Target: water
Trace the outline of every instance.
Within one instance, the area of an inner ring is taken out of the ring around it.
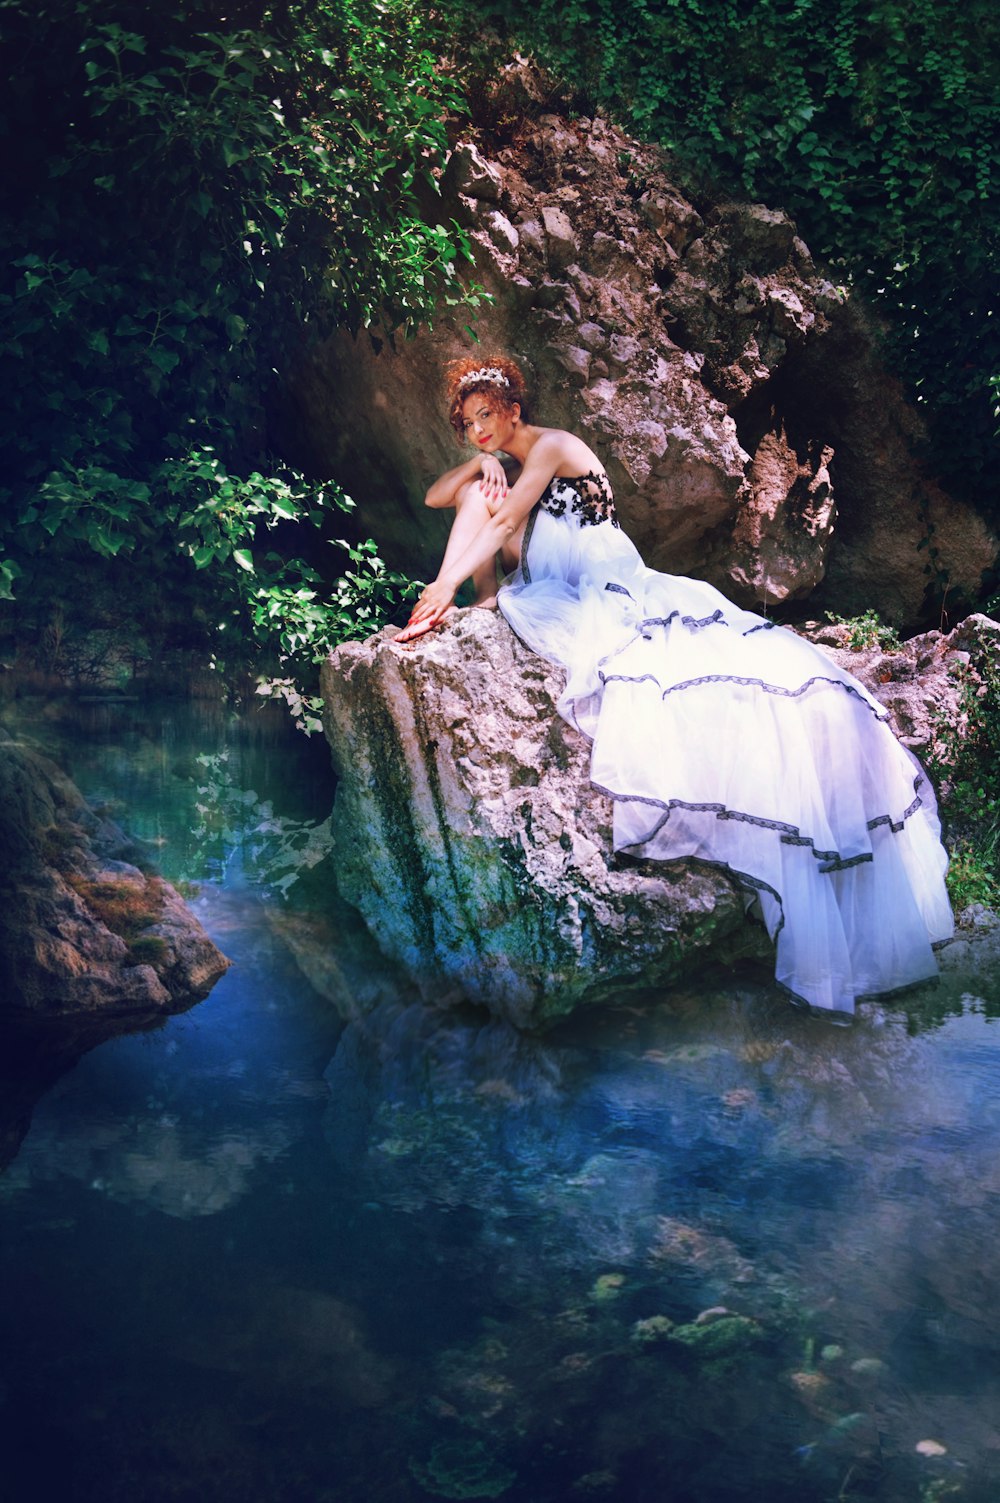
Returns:
[[[520,1037],[477,1014],[438,1016],[379,964],[349,916],[329,899],[329,774],[323,749],[256,719],[210,710],[94,704],[71,721],[37,719],[31,729],[61,753],[82,788],[155,849],[166,876],[190,884],[192,908],[235,964],[204,1003],[153,1031],[115,1038],[70,1061],[38,1059],[33,1123],[0,1185],[0,1496],[15,1503],[53,1495],[68,1503],[268,1502],[415,1503],[435,1497],[502,1497],[510,1503],[874,1499],[881,1503],[995,1500],[1000,1491],[1000,986],[970,961],[895,1012],[870,1008],[850,1031],[799,1018],[762,979],[726,977],[577,1020],[543,1041]],[[25,1062],[11,1114],[26,1118],[33,1079]],[[345,1026],[329,997],[369,1010]]]

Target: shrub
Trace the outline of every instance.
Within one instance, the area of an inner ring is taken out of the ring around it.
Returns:
[[[949,826],[953,854],[948,886],[957,908],[977,900],[992,905],[1000,899],[1000,635],[981,639],[961,672],[958,715],[940,718],[935,728],[935,752],[927,764],[939,787],[942,812]]]
[[[285,653],[302,611],[308,569],[295,569],[303,533],[350,504],[335,485],[307,487],[267,455],[264,412],[268,388],[290,351],[340,325],[357,331],[377,318],[389,331],[427,322],[440,301],[462,299],[456,268],[470,251],[463,232],[437,215],[437,180],[447,147],[446,118],[460,103],[456,88],[438,69],[433,28],[416,0],[290,0],[279,7],[238,0],[221,22],[213,8],[174,0],[0,0],[0,15],[11,64],[0,109],[18,146],[7,158],[8,204],[2,227],[0,395],[6,416],[0,472],[0,596],[32,602],[55,596],[94,562],[141,607],[152,592],[214,633],[223,621]],[[280,526],[286,571],[265,549]],[[347,584],[373,610],[379,590]]]
[[[847,644],[850,649],[857,651],[876,647],[890,653],[900,650],[902,644],[895,628],[882,622],[876,611],[870,609],[855,617],[846,617],[829,612],[825,614],[829,621],[845,626],[848,632]]]

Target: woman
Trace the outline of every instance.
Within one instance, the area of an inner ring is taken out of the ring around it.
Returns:
[[[579,437],[528,422],[523,375],[503,357],[454,363],[449,369],[452,425],[476,444],[480,454],[442,477],[428,493],[428,504],[456,507],[456,518],[438,577],[421,594],[399,642],[409,642],[440,623],[465,579],[474,579],[478,604],[491,604],[497,555],[509,572],[495,603],[530,648],[567,668],[559,712],[592,741],[591,780],[614,801],[614,849],[660,861],[693,857],[729,870],[776,941],[776,979],[797,1000],[831,1014],[851,1014],[857,997],[893,991],[937,974],[933,946],[951,937],[952,919],[933,791],[915,759],[893,736],[885,709],[856,680],[795,634],[736,606],[707,583],[650,571],[617,525],[610,483],[597,456]],[[522,466],[513,485],[496,456],[500,450]]]

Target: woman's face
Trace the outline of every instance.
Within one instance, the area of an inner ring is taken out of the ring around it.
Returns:
[[[493,405],[488,397],[481,393],[471,393],[462,403],[462,412],[465,437],[478,449],[485,451],[504,449],[512,434],[520,409],[516,402],[509,412],[499,405]]]

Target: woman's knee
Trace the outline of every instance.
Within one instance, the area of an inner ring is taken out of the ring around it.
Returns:
[[[485,507],[487,503],[486,496],[479,479],[466,481],[456,492],[455,503],[457,509],[470,504],[474,505],[479,504]]]

